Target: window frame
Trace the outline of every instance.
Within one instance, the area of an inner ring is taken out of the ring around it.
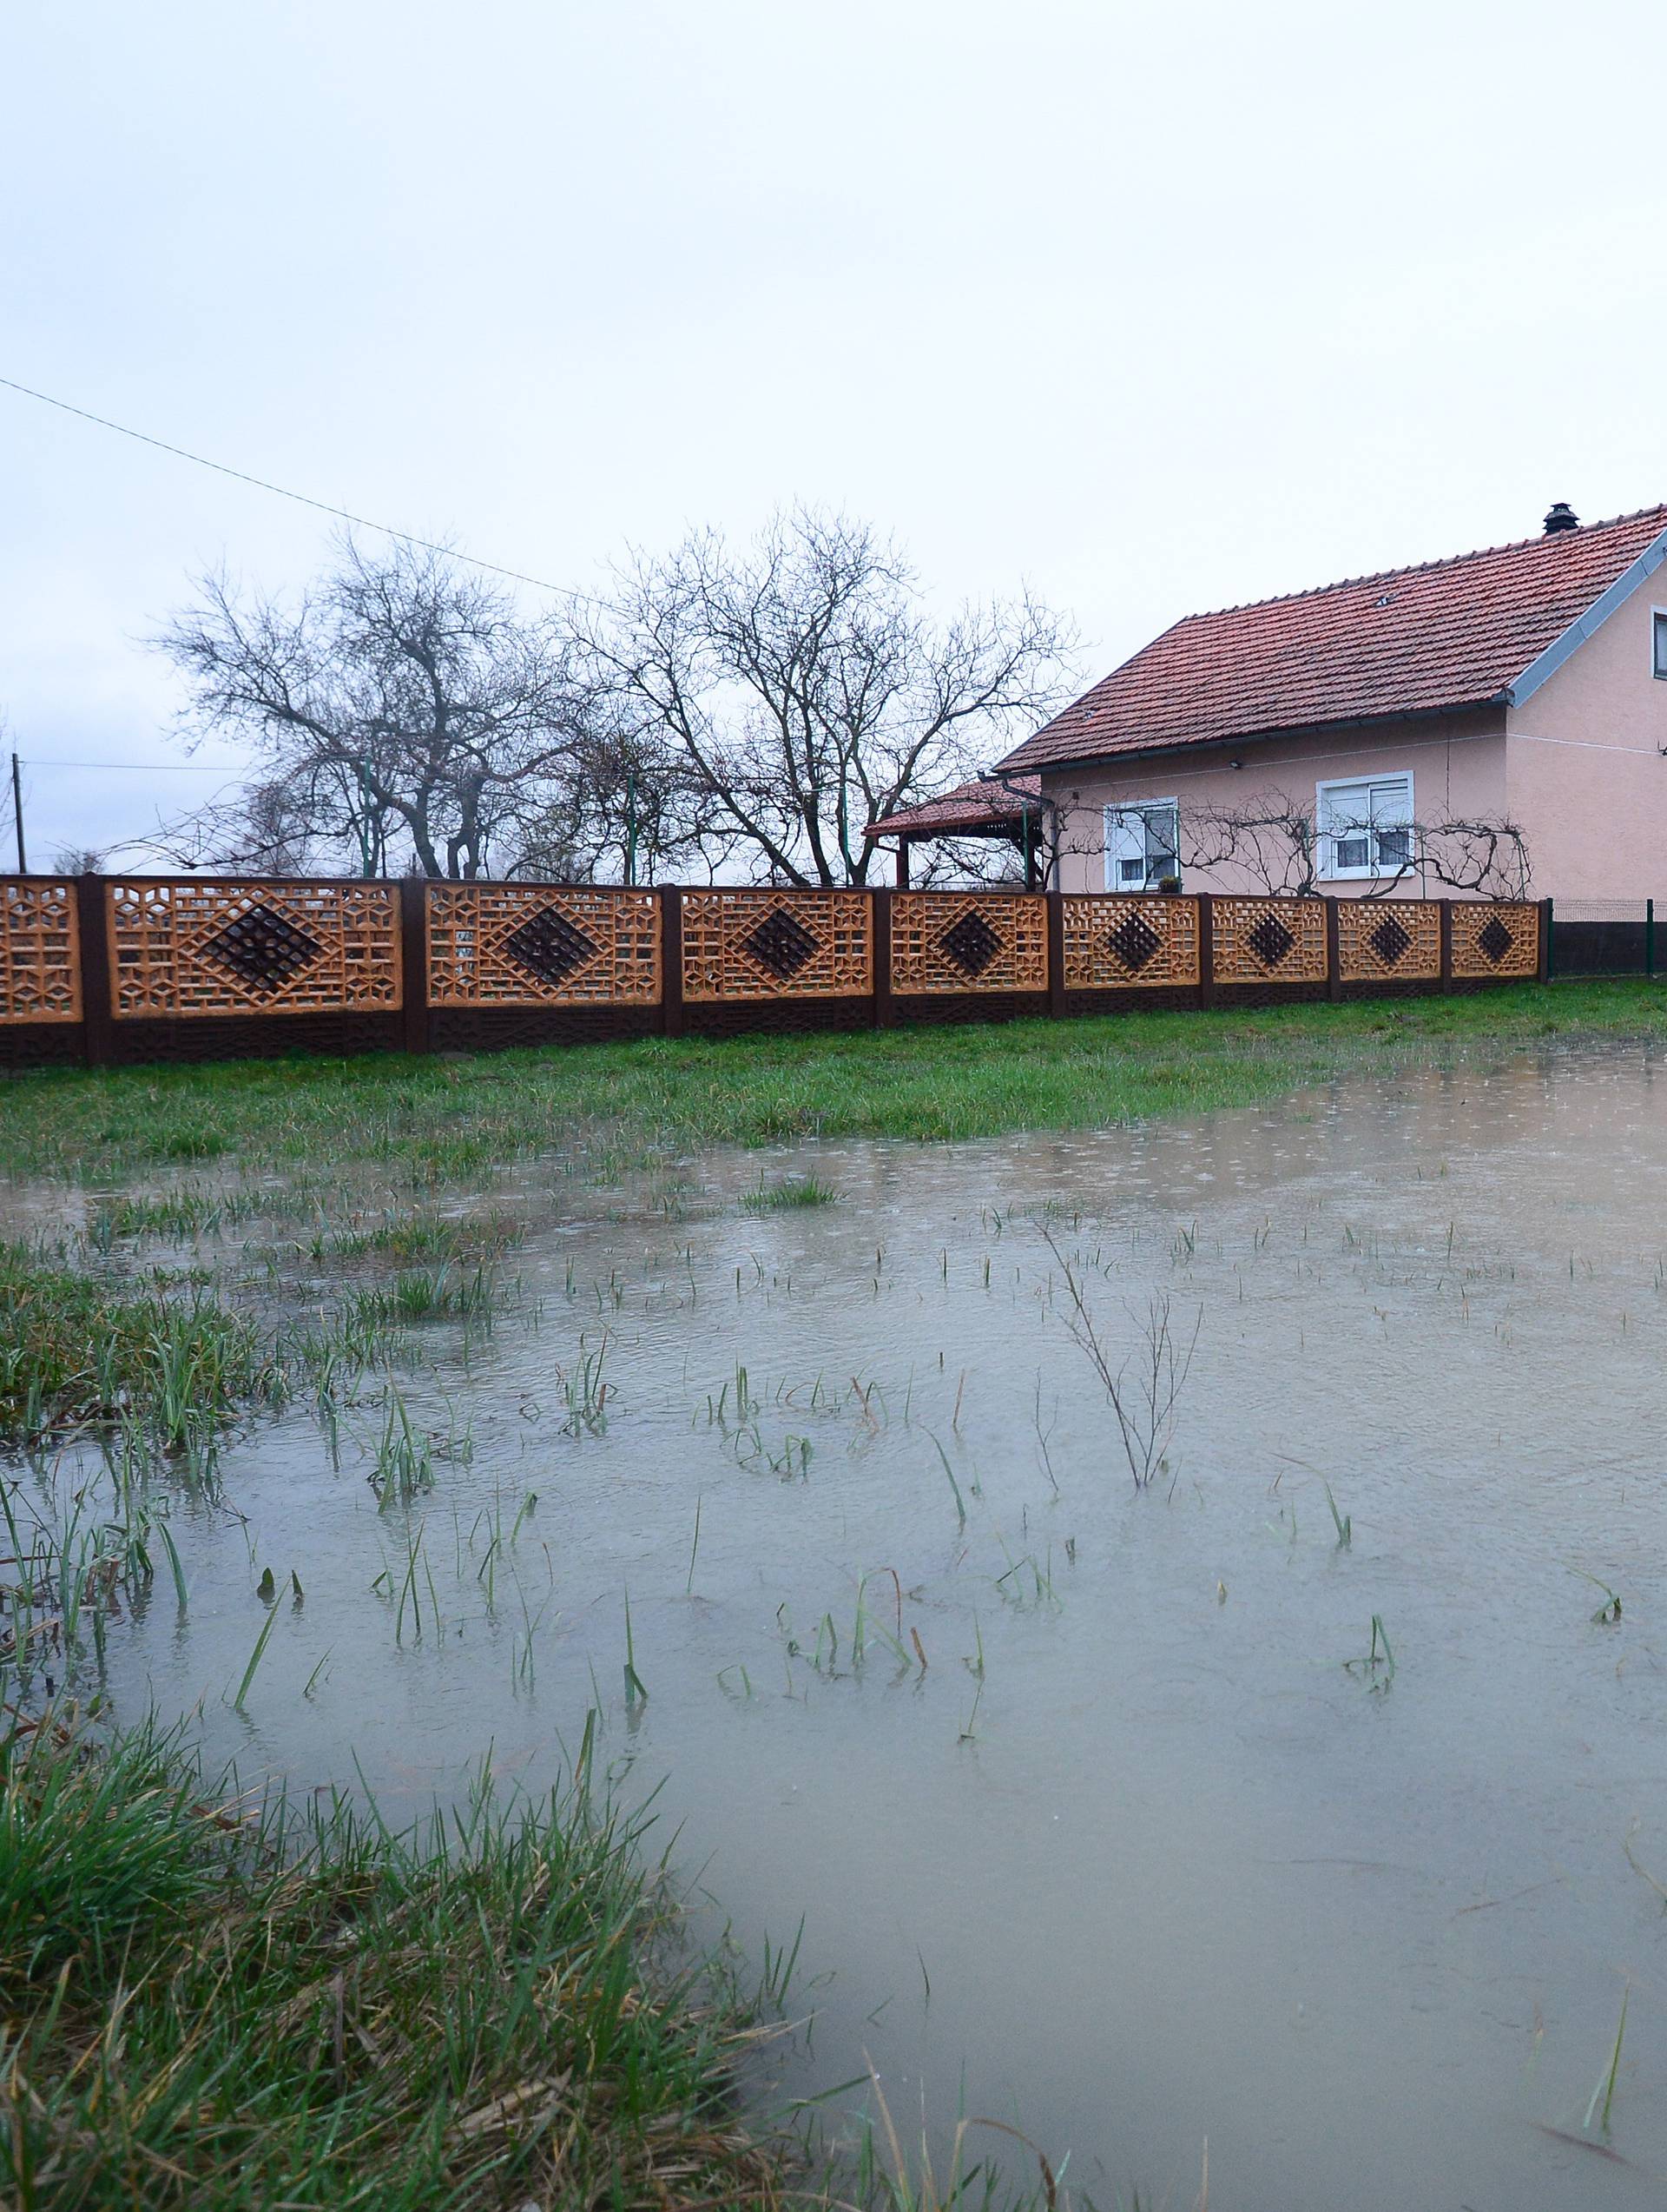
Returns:
[[[1178,797],[1158,797],[1121,802],[1105,802],[1103,806],[1103,869],[1104,890],[1129,895],[1141,895],[1151,893],[1161,876],[1151,874],[1150,868],[1143,881],[1138,885],[1116,881],[1113,876],[1112,818],[1139,815],[1143,820],[1153,813],[1168,813],[1174,837],[1170,850],[1174,867],[1161,873],[1180,875]]]
[[[1667,606],[1651,606],[1650,635],[1651,640],[1651,672],[1655,679],[1667,682]]]
[[[1415,872],[1419,861],[1414,848],[1406,862],[1384,866],[1377,852],[1378,831],[1374,820],[1371,832],[1372,857],[1362,866],[1338,865],[1334,852],[1339,841],[1327,822],[1330,795],[1337,791],[1366,789],[1369,793],[1375,786],[1396,784],[1404,788],[1406,801],[1405,823],[1386,823],[1387,828],[1406,827],[1410,830],[1415,822],[1413,770],[1407,769],[1319,780],[1315,786],[1316,877],[1322,881],[1374,881],[1404,876]]]

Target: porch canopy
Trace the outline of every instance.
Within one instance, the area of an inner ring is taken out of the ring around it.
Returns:
[[[1041,813],[1040,776],[1011,776],[1004,782],[981,778],[958,786],[937,800],[893,811],[868,823],[864,834],[869,841],[896,839],[896,885],[900,888],[909,886],[911,847],[917,842],[943,838],[999,840],[1011,843],[1025,855],[1026,888],[1037,888],[1040,875]]]

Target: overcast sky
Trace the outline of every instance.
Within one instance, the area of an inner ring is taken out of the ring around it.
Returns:
[[[1162,5],[873,0],[10,0],[0,14],[0,373],[260,476],[558,583],[587,583],[626,540],[656,547],[699,523],[745,532],[781,499],[829,500],[897,529],[945,601],[1030,584],[1079,619],[1091,678],[1182,613],[1532,533],[1553,498],[1592,519],[1667,499],[1667,6]],[[132,834],[211,777],[52,765],[168,761],[177,691],[142,638],[216,559],[273,587],[304,580],[326,551],[322,518],[0,390],[0,700],[28,769],[33,859]]]

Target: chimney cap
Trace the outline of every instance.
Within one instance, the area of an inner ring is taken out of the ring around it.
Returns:
[[[1545,534],[1557,534],[1578,528],[1578,518],[1567,502],[1557,501],[1552,504],[1544,518],[1543,527]]]

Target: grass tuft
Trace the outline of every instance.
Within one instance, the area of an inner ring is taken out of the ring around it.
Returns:
[[[821,1207],[838,1203],[840,1194],[834,1188],[820,1182],[814,1176],[792,1178],[772,1184],[761,1181],[757,1188],[742,1194],[739,1203],[742,1211],[757,1216],[777,1212]]]
[[[298,1819],[279,1801],[245,1819],[227,1811],[178,1744],[146,1731],[98,1746],[50,1723],[11,1736],[0,1776],[0,1984],[7,2010],[0,2187],[6,2202],[251,2212],[279,2202],[401,2211],[527,2204],[775,2207],[782,2200],[782,2159],[737,2123],[730,2083],[745,2025],[702,2003],[697,1980],[671,1963],[671,1910],[641,1868],[642,1830],[577,1790],[512,1809],[483,1784],[463,1811],[399,1833],[339,1799]]]
[[[154,1287],[113,1287],[94,1275],[72,1273],[42,1263],[18,1245],[0,1245],[0,1441],[28,1441],[68,1427],[115,1421],[129,1411],[142,1417],[170,1449],[180,1449],[250,1401],[281,1394],[282,1377],[254,1324],[199,1288],[182,1297]]]

